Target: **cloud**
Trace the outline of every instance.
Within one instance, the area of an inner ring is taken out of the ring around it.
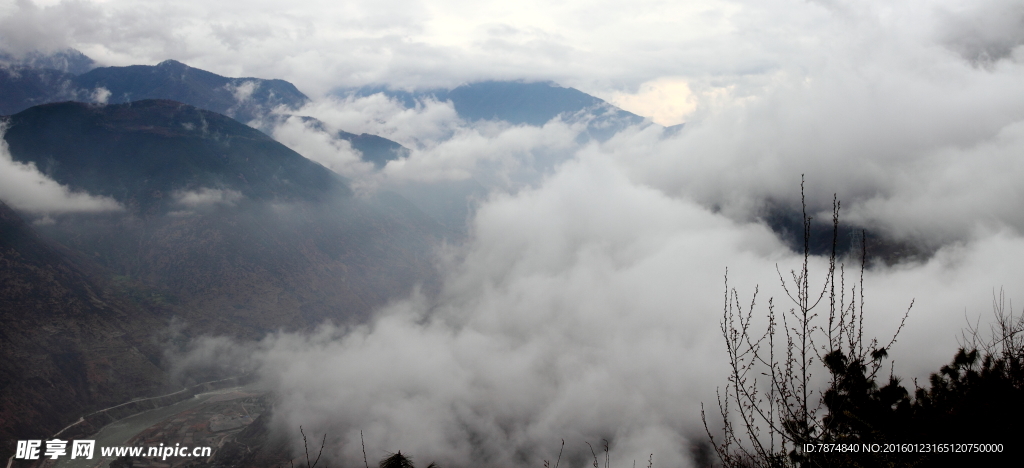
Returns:
[[[458,128],[464,125],[450,102],[439,102],[429,99],[422,101],[416,107],[408,108],[400,102],[390,99],[381,92],[370,96],[362,97],[349,96],[342,98],[331,96],[315,100],[295,113],[314,117],[327,124],[330,128],[343,130],[355,134],[367,133],[384,137],[397,142],[411,149],[416,149],[433,146],[451,137]]]
[[[196,190],[179,190],[172,193],[172,198],[178,210],[169,211],[168,215],[174,217],[182,217],[191,216],[220,207],[234,207],[244,198],[243,194],[234,190],[216,189],[206,187]]]
[[[579,146],[578,138],[584,129],[583,123],[568,123],[555,119],[543,126],[513,125],[502,122],[466,122],[459,118],[451,103],[426,99],[412,108],[378,93],[367,97],[326,98],[316,100],[295,112],[316,118],[319,122],[304,122],[302,118],[291,116],[274,123],[271,132],[276,139],[297,152],[351,179],[357,186],[370,187],[408,182],[437,183],[475,178],[488,187],[499,187],[506,190],[537,182],[555,166],[568,159]],[[410,156],[389,162],[380,173],[373,170],[372,164],[362,161],[359,154],[348,142],[331,136],[340,130],[358,134],[367,133],[389,138],[411,149]]]
[[[363,430],[371,453],[400,450],[421,459],[453,465],[533,465],[556,457],[560,438],[568,439],[567,455],[583,456],[586,441],[610,440],[616,460],[645,459],[651,451],[664,465],[685,466],[690,443],[700,441],[694,410],[702,399],[713,398],[713,387],[688,377],[699,373],[709,380],[724,376],[716,329],[720,295],[691,293],[722,288],[720,255],[734,255],[744,277],[771,264],[756,265],[765,257],[777,259],[788,255],[771,233],[757,224],[739,225],[689,202],[682,202],[628,182],[606,157],[569,163],[541,187],[493,200],[476,216],[474,241],[453,266],[444,291],[436,301],[418,296],[383,309],[373,323],[349,329],[326,326],[312,334],[277,334],[264,341],[257,356],[261,371],[281,400],[274,410],[281,428],[303,426],[341,438],[335,458],[356,461],[360,455],[359,430]]]
[[[481,2],[468,9],[462,2],[444,1],[426,4],[413,0],[394,0],[386,9],[378,2],[356,1],[343,4],[318,1],[290,4],[267,1],[252,9],[235,2],[150,2],[144,5],[122,0],[48,3],[44,8],[23,0],[0,16],[20,48],[73,46],[107,65],[153,64],[171,58],[227,76],[250,76],[287,79],[313,97],[335,88],[385,82],[400,87],[454,87],[464,82],[491,79],[551,80],[602,96],[638,89],[641,84],[666,76],[703,80],[721,78],[738,79],[779,67],[785,60],[804,51],[815,35],[835,30],[843,20],[834,18],[818,3],[795,4],[784,0],[757,3],[711,0],[676,3],[655,1],[607,2],[598,7],[580,0],[561,3],[527,2],[510,9],[504,2]]]
[[[278,397],[273,424],[287,435],[299,427],[330,435],[330,456],[339,463],[353,463],[361,457],[360,430],[371,458],[400,450],[421,460],[456,466],[536,466],[557,456],[561,439],[566,439],[569,464],[585,465],[590,451],[584,444],[610,440],[612,459],[625,464],[653,453],[657,465],[690,466],[690,447],[705,440],[699,405],[715,405],[715,388],[725,385],[727,365],[719,326],[725,270],[745,303],[760,284],[759,313],[772,295],[780,313],[788,308],[776,271],[799,267],[800,260],[761,224],[738,222],[698,204],[631,181],[615,158],[585,150],[537,187],[489,199],[474,216],[472,241],[447,258],[445,287],[436,299],[417,295],[381,309],[369,324],[345,327],[326,325],[311,333],[275,333],[258,344],[256,352],[230,352],[246,356],[243,366],[254,366]],[[968,318],[987,314],[993,286],[1024,273],[1024,265],[1005,259],[1024,254],[1024,238],[1001,230],[967,244],[947,246],[926,263],[875,268],[867,272],[867,336],[890,337],[911,300],[917,299],[907,326],[892,352],[898,376],[923,379],[954,355],[957,334]],[[826,259],[812,258],[810,267],[815,283],[827,269]],[[1008,285],[1010,298],[1024,293],[1020,285]],[[856,262],[847,264],[848,282],[856,273]]]
[[[99,104],[106,104],[111,94],[109,90],[103,87],[96,87],[90,97],[92,102]]]
[[[200,208],[219,205],[233,206],[244,197],[239,191],[207,188],[200,188],[202,189],[191,191],[180,191],[176,192],[172,195],[176,203],[183,206],[191,208]]]
[[[940,24],[940,37],[949,48],[961,54],[964,58],[977,65],[992,66],[1000,60],[1011,59],[1019,63],[1024,59],[1024,19],[1024,7],[1018,2],[1003,0],[989,0],[975,3],[960,11],[947,12]]]
[[[461,128],[450,138],[430,147],[414,151],[409,157],[402,160],[389,162],[384,171],[386,176],[394,180],[414,180],[431,182],[449,180],[460,180],[473,177],[489,186],[498,186],[507,189],[538,181],[545,172],[568,158],[577,146],[576,139],[583,129],[581,125],[571,125],[555,119],[541,127],[485,122]]]
[[[666,139],[652,132],[624,133],[601,148],[621,159],[633,178],[671,194],[692,197],[737,219],[752,219],[763,214],[765,199],[798,207],[797,193],[791,189],[805,173],[812,193],[837,193],[853,222],[900,237],[936,245],[970,238],[976,231],[1007,228],[1020,232],[1024,226],[1019,191],[1014,187],[1023,174],[1014,154],[1022,148],[1021,126],[1024,121],[1024,68],[1010,63],[994,69],[979,68],[944,49],[899,38],[883,37],[876,39],[887,46],[870,53],[858,44],[836,50],[844,60],[829,60],[814,68],[781,71],[755,95],[741,96],[725,87],[726,102],[703,107],[682,133]],[[812,201],[812,211],[828,210],[831,196]]]
[[[699,403],[714,404],[715,388],[726,383],[719,325],[725,267],[745,302],[760,284],[760,313],[770,295],[785,310],[777,272],[798,267],[800,260],[757,220],[768,200],[798,208],[800,174],[807,174],[808,200],[815,217],[839,194],[846,219],[894,236],[914,239],[938,249],[927,261],[875,266],[865,274],[868,336],[890,337],[911,300],[916,300],[906,328],[891,351],[897,376],[923,381],[951,358],[966,320],[989,316],[992,289],[1006,285],[1008,297],[1024,297],[1024,289],[1011,281],[1024,275],[1018,256],[1024,254],[1020,152],[1024,145],[1024,71],[1011,55],[981,67],[945,43],[943,15],[900,3],[889,11],[874,4],[822,2],[787,5],[785,20],[755,6],[708,16],[741,27],[751,58],[723,49],[735,36],[710,44],[707,52],[696,52],[700,41],[687,45],[691,64],[715,52],[728,55],[699,74],[660,73],[686,82],[691,108],[685,130],[670,136],[655,127],[631,127],[605,143],[578,143],[572,126],[556,121],[542,127],[467,125],[443,102],[407,109],[381,96],[320,103],[310,113],[345,130],[382,134],[415,149],[409,159],[382,171],[390,180],[446,180],[509,173],[509,167],[532,167],[531,155],[549,152],[561,158],[525,185],[493,183],[473,216],[468,243],[449,252],[444,288],[438,297],[414,297],[379,311],[371,323],[350,328],[327,326],[312,334],[277,334],[262,343],[258,359],[262,374],[281,397],[275,424],[287,433],[301,424],[336,437],[334,458],[349,462],[360,459],[359,430],[364,431],[370,453],[401,450],[422,460],[457,465],[536,466],[555,457],[563,437],[574,465],[586,464],[586,441],[611,440],[613,458],[627,462],[654,453],[657,464],[687,466],[689,445],[703,440]],[[525,28],[493,27],[488,33],[505,42],[487,45],[515,57],[542,41],[562,41]],[[663,83],[649,78],[621,88],[653,96]],[[828,269],[822,259],[811,259],[813,276]],[[615,71],[598,72],[611,83]],[[848,280],[857,263],[847,263]],[[729,71],[732,60],[745,65]]]
[[[246,80],[234,86],[230,84],[224,86],[230,91],[231,91],[234,97],[239,104],[243,104],[251,99],[253,92],[260,86],[259,82],[251,80]]]
[[[7,128],[0,128],[0,198],[6,203],[16,209],[38,214],[56,214],[61,213],[118,211],[124,208],[111,198],[103,196],[94,196],[84,192],[73,191],[41,173],[33,162],[26,164],[13,160],[6,142],[1,138]]]
[[[623,109],[638,115],[649,116],[654,122],[666,126],[671,126],[684,123],[687,116],[696,110],[697,103],[686,80],[666,77],[653,80],[643,83],[635,93],[617,92],[609,98],[609,102]]]
[[[317,128],[311,123],[304,122],[301,117],[293,116],[287,118],[273,128],[272,135],[278,141],[306,157],[343,176],[353,179],[356,183],[356,189],[369,184],[372,185],[373,164],[362,160],[360,152],[352,148],[350,142],[334,137],[337,131],[331,132],[324,128]]]
[[[64,15],[68,11],[62,11],[58,13],[51,9],[41,8],[30,0],[18,0],[8,5],[5,11],[0,11],[0,38],[3,44],[3,51],[21,57],[28,53],[38,50],[44,52],[51,52],[67,48],[69,43],[68,31],[62,27],[75,20]]]

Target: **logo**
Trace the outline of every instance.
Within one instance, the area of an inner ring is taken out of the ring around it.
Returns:
[[[18,440],[16,448],[15,459],[35,460],[41,457],[55,459],[67,455],[67,449],[69,441],[58,439],[46,440],[44,449],[44,441],[40,440]],[[93,459],[95,447],[95,440],[75,440],[71,441],[71,458],[74,459],[78,458]]]

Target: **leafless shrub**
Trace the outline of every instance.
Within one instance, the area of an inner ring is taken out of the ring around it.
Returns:
[[[802,264],[799,270],[790,270],[789,280],[777,269],[781,285],[792,305],[787,312],[778,313],[773,297],[767,303],[767,323],[763,332],[755,331],[755,312],[758,292],[756,288],[748,306],[744,307],[738,292],[728,286],[728,270],[725,276],[725,300],[720,328],[725,342],[731,371],[724,392],[719,391],[717,401],[723,424],[720,441],[711,433],[702,404],[702,420],[713,447],[724,464],[731,467],[774,467],[807,465],[808,457],[803,450],[805,444],[825,442],[836,436],[825,407],[824,396],[835,389],[842,376],[836,362],[862,363],[868,380],[875,377],[909,314],[909,307],[892,338],[882,347],[875,338],[865,342],[863,281],[867,250],[862,241],[859,281],[847,289],[844,264],[837,260],[840,202],[835,196],[833,202],[833,237],[828,269],[820,280],[812,284],[810,270],[810,244],[811,218],[807,215],[803,180],[801,190],[804,247]],[[814,373],[823,371],[830,373],[829,390],[822,392],[814,389]],[[819,316],[819,311],[827,305],[827,316]]]
[[[563,440],[562,438],[560,451],[557,459],[554,468],[558,468],[564,447],[565,443],[564,438]],[[550,462],[548,460],[544,460],[543,464],[544,468],[551,468]]]
[[[315,461],[310,464],[308,445],[307,437],[305,436],[303,428],[300,425],[300,434],[302,435],[305,452],[307,467],[305,468],[315,468],[321,457],[326,441],[327,434],[325,432],[324,436],[321,446]],[[290,461],[292,468],[294,468],[294,464]]]
[[[989,326],[989,336],[983,338],[980,325],[980,318],[972,324],[968,319],[968,326],[962,333],[958,343],[962,349],[981,351],[983,355],[991,356],[1005,359],[1015,357],[1019,359],[1024,358],[1024,312],[1015,318],[1013,313],[1012,300],[1007,307],[1004,289],[1000,288],[999,293],[993,292],[993,320]]]

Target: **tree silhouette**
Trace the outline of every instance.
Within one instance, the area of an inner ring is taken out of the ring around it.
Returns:
[[[379,464],[379,468],[415,468],[411,458],[398,451],[398,452],[382,459]],[[428,466],[427,468],[439,468],[437,464],[432,462]]]
[[[782,283],[795,307],[779,315],[772,300],[768,300],[767,329],[762,333],[753,329],[756,292],[748,307],[743,307],[735,290],[727,288],[721,327],[731,367],[728,384],[717,400],[724,424],[719,441],[704,422],[709,437],[725,467],[947,466],[952,463],[1008,466],[1021,458],[1016,452],[1022,432],[1018,422],[1024,420],[1024,314],[1015,318],[1011,307],[1007,309],[1002,293],[993,298],[994,323],[987,338],[970,324],[951,363],[929,377],[930,388],[919,388],[915,380],[913,395],[891,371],[887,378],[879,375],[896,335],[885,345],[863,336],[864,307],[863,277],[866,248],[862,248],[860,288],[844,289],[843,264],[837,264],[836,253],[839,202],[835,199],[833,217],[833,247],[828,269],[820,288],[810,286],[808,270],[810,219],[804,211],[804,266]],[[822,391],[809,386],[809,375],[815,371],[826,371],[830,381]],[[818,304],[827,306],[827,317],[815,310]],[[836,443],[853,450],[835,450]]]

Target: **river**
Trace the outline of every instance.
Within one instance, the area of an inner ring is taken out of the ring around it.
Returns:
[[[103,427],[99,432],[85,440],[96,440],[93,459],[70,458],[70,441],[68,447],[68,454],[58,459],[55,468],[84,468],[105,467],[117,457],[101,457],[101,447],[125,446],[135,436],[150,427],[182,412],[199,407],[215,396],[233,392],[244,392],[258,390],[253,383],[245,386],[226,388],[204,393],[198,394],[192,398],[167,406],[146,411],[111,423]]]

